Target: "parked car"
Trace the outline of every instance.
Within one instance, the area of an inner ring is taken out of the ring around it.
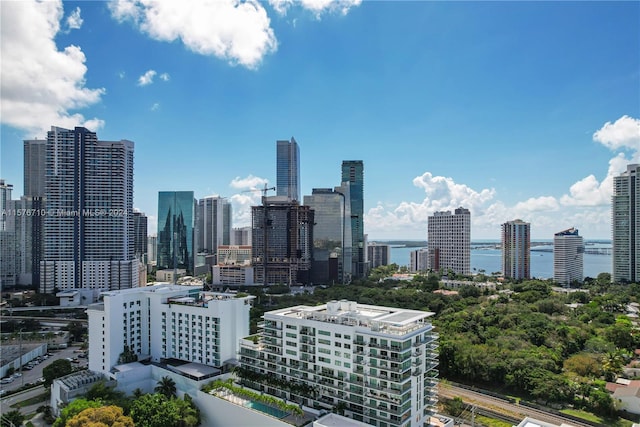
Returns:
[[[14,381],[14,378],[10,377],[6,377],[8,378],[5,378],[1,380],[0,381],[1,384],[6,384],[10,383]]]

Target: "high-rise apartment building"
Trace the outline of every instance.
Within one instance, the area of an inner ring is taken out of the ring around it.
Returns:
[[[371,268],[375,268],[381,266],[389,265],[391,257],[391,246],[374,242],[367,245],[368,256],[368,260]]]
[[[349,283],[352,265],[351,244],[352,235],[350,227],[351,225],[349,196],[348,191],[349,185],[333,188],[314,188],[311,195],[304,196],[304,205],[310,207],[314,213],[312,282],[320,284],[339,283]]]
[[[583,265],[584,243],[583,239],[578,233],[578,229],[571,228],[554,234],[554,246],[553,250],[554,256],[554,281],[565,286],[568,286],[575,282],[583,282]]]
[[[50,293],[56,288],[62,290],[76,288],[122,289],[138,286],[138,265],[134,258],[133,233],[133,169],[134,143],[126,140],[116,141],[99,141],[96,134],[81,126],[71,130],[53,126],[47,134],[45,180],[44,252],[40,266],[40,292]],[[26,175],[35,175],[37,171],[29,170]],[[33,183],[32,188],[39,186]]]
[[[287,197],[276,196],[263,198],[263,206],[252,206],[252,262],[254,266],[255,282],[269,284],[282,284],[291,285],[309,283],[310,279],[311,259],[313,240],[313,234],[314,212],[307,206],[301,206]]]
[[[229,245],[231,236],[231,216],[232,214],[231,205],[227,199],[217,196],[210,196],[199,200],[198,202],[196,218],[196,252],[199,254],[216,255],[218,246],[223,245]]]
[[[428,319],[434,313],[362,304],[342,299],[318,306],[296,306],[265,313],[260,327],[258,343],[244,338],[240,343],[240,379],[245,386],[303,405],[333,411],[336,406],[344,407],[346,417],[375,426],[423,427],[434,411],[437,400],[437,335]],[[288,384],[288,388],[276,388],[271,385],[274,379]]]
[[[504,278],[517,279],[526,279],[530,278],[530,224],[519,219],[502,224],[502,270]]]
[[[410,259],[409,268],[411,272],[423,272],[428,270],[428,258],[429,260],[428,253],[428,249],[423,248],[412,251],[410,254]]]
[[[194,237],[194,231],[196,211],[196,202],[193,191],[159,191],[158,206],[157,258],[157,270],[165,270],[170,269],[185,270],[187,275],[193,275],[195,266]]]
[[[368,271],[368,267],[366,259],[366,249],[364,227],[364,170],[363,161],[359,160],[346,160],[342,162],[342,183],[349,182],[349,197],[351,216],[352,248],[352,273],[353,277],[358,278],[364,277]]]
[[[33,140],[23,140],[24,154],[24,195],[30,197],[44,197],[46,189],[46,171],[47,139],[37,139]]]
[[[640,164],[629,164],[625,172],[618,176],[614,177],[612,203],[612,240],[613,258],[612,279],[614,283],[631,282],[640,282],[640,180]]]
[[[230,238],[230,245],[246,245],[251,246],[252,228],[249,226],[246,227],[232,228]]]
[[[36,139],[34,140],[24,140],[24,194],[20,202],[23,208],[31,209],[35,212],[44,212],[45,204],[46,178],[46,163],[47,139]],[[21,234],[19,240],[20,250],[22,255],[20,283],[40,287],[40,263],[43,259],[44,251],[44,215],[34,215],[34,216],[22,218],[20,230]]]
[[[249,335],[249,313],[254,296],[240,297],[234,294],[203,292],[201,287],[189,287],[160,284],[152,286],[103,293],[102,303],[90,305],[87,310],[89,329],[89,370],[110,375],[113,367],[122,363],[119,358],[127,350],[139,359],[149,359],[154,362],[172,359],[220,367],[237,358],[238,340]]]
[[[276,161],[277,173],[276,186],[277,196],[287,197],[292,200],[300,201],[300,164],[299,147],[293,136],[290,141],[282,140],[277,140],[277,157]]]
[[[16,283],[16,254],[15,223],[17,215],[14,202],[12,200],[12,195],[13,185],[6,183],[4,179],[0,179],[0,290],[8,286],[14,286]]]
[[[428,246],[429,268],[435,271],[442,271],[445,273],[449,270],[459,274],[470,275],[470,243],[471,239],[470,210],[460,207],[455,210],[453,215],[448,211],[439,211],[428,217],[428,230],[427,234]]]
[[[148,261],[147,257],[148,251],[147,228],[148,221],[147,217],[144,213],[137,211],[133,211],[134,233],[134,256],[144,264]]]

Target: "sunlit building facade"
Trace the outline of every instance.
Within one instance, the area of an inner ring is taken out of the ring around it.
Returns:
[[[44,205],[47,213],[43,220],[44,252],[40,265],[40,291],[44,293],[75,288],[124,289],[138,286],[138,264],[134,257],[133,188],[133,167],[134,143],[126,140],[116,141],[99,141],[96,133],[82,127],[77,127],[71,130],[53,126],[47,134],[46,153]],[[26,174],[31,175],[36,173],[32,170]],[[33,184],[34,189],[40,184]]]
[[[441,271],[446,274],[449,269],[458,274],[470,275],[470,243],[471,239],[470,210],[460,207],[455,210],[453,214],[449,211],[439,211],[428,217],[427,231],[429,268],[435,271]]]
[[[505,278],[516,279],[526,279],[530,278],[530,224],[519,219],[502,224],[502,273]]]
[[[265,313],[259,327],[259,339],[255,342],[246,338],[240,342],[240,376],[243,384],[247,387],[313,408],[330,411],[342,406],[346,417],[380,427],[423,427],[433,412],[437,403],[437,337],[428,318],[434,313],[361,304],[351,301],[341,300],[317,306],[296,306]],[[272,386],[274,378],[289,384],[287,388]]]
[[[640,183],[639,179],[640,173],[640,164],[629,164],[625,172],[618,176],[614,177],[612,203],[612,241],[613,257],[612,279],[614,283],[629,282],[640,282]]]
[[[554,281],[567,287],[573,283],[581,283],[583,280],[583,264],[584,244],[583,237],[579,235],[577,228],[571,228],[554,234],[554,246],[553,250],[554,256]]]

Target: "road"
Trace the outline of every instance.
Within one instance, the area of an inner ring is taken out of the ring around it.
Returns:
[[[22,370],[23,376],[15,379],[12,383],[6,384],[0,384],[0,389],[9,391],[18,389],[24,384],[33,383],[43,376],[42,373],[43,368],[56,360],[61,359],[77,357],[79,348],[77,345],[66,349],[56,350],[50,350],[51,357],[39,364],[34,366],[33,370]],[[28,390],[24,392],[4,397],[0,400],[1,413],[5,413],[14,409],[11,405],[37,396],[46,392],[42,385],[39,385],[34,388]],[[44,402],[39,402],[19,409],[22,414],[26,415],[35,413],[38,407],[42,405],[50,405],[48,400]],[[80,364],[72,363],[73,367],[87,367],[87,359],[79,358]]]
[[[443,383],[439,383],[439,396],[449,398],[460,397],[466,403],[470,403],[482,408],[517,418],[522,419],[528,416],[542,421],[559,425],[563,424],[567,426],[578,427],[592,427],[592,425],[587,423],[582,423],[546,412],[532,408],[511,403],[506,400],[494,397],[477,392]]]

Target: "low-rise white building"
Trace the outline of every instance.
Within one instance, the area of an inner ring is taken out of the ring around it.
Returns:
[[[108,374],[116,365],[137,360],[148,360],[159,363],[171,359],[193,362],[222,368],[226,363],[235,363],[238,339],[249,335],[249,316],[253,295],[237,298],[235,294],[203,292],[201,286],[182,286],[159,284],[151,286],[102,293],[102,303],[90,305],[87,310],[89,325],[89,367],[91,371]]]
[[[333,411],[340,407],[349,418],[376,426],[401,426],[422,427],[434,413],[437,396],[437,337],[428,318],[434,313],[360,304],[342,299],[318,306],[297,306],[265,313],[259,336],[249,337],[240,342],[241,368],[238,372],[244,385],[315,409]],[[284,388],[277,384],[288,384]]]

